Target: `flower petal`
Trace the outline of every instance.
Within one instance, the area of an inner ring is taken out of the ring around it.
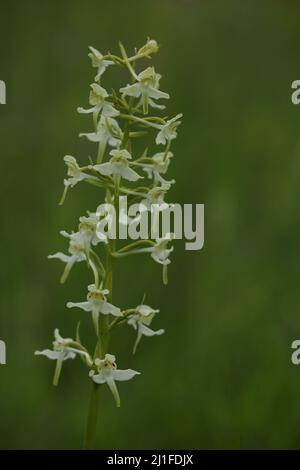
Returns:
[[[112,117],[116,116],[120,114],[120,112],[113,107],[110,103],[106,102],[104,102],[102,109],[102,116],[108,117]]]
[[[34,355],[43,355],[47,357],[49,359],[53,360],[57,360],[61,357],[62,353],[58,351],[54,351],[49,349],[44,349],[46,350],[39,351],[35,351]]]
[[[101,306],[100,310],[102,314],[111,314],[115,316],[122,316],[122,314],[119,308],[107,302],[103,302]]]
[[[140,324],[140,328],[142,335],[150,337],[153,336],[158,335],[162,335],[165,331],[164,329],[160,329],[156,331],[153,330],[143,324]]]
[[[149,92],[149,97],[151,98],[158,99],[162,98],[167,99],[171,98],[169,94],[157,89],[150,87]]]
[[[106,378],[104,374],[101,372],[98,374],[91,374],[90,372],[90,376],[94,382],[98,384],[102,384],[106,382]],[[93,372],[92,370],[91,372]]]
[[[148,104],[153,108],[161,109],[165,109],[166,107],[167,106],[158,104],[155,102],[150,98],[148,100]]]
[[[136,181],[141,178],[142,178],[139,174],[132,169],[128,167],[125,167],[121,169],[121,176],[129,181]]]
[[[90,302],[86,301],[84,302],[77,302],[79,303],[69,302],[67,304],[67,308],[71,308],[75,307],[80,308],[87,312],[93,311],[92,310],[92,304]]]
[[[86,137],[89,141],[94,142],[100,142],[105,139],[103,139],[103,134],[92,132],[94,133],[81,133],[80,132],[79,137]]]
[[[131,379],[136,375],[138,375],[141,373],[131,369],[121,370],[115,369],[117,370],[112,371],[112,375],[115,380],[120,381],[127,381]]]
[[[162,130],[157,134],[156,140],[155,140],[157,145],[161,144],[165,145],[166,143],[166,139],[164,134]]]
[[[72,258],[72,256],[64,254],[65,253],[59,252],[52,255],[48,255],[48,259],[58,259],[64,262],[64,263],[68,263]]]
[[[113,165],[111,163],[107,162],[106,163],[98,164],[93,166],[93,170],[94,169],[103,175],[107,176],[108,175],[112,175],[114,171]]]
[[[77,112],[83,114],[89,114],[97,111],[97,107],[95,105],[94,107],[87,109],[80,107],[77,108]]]
[[[132,85],[128,85],[125,87],[119,89],[121,90],[119,90],[122,94],[126,96],[126,95],[134,97],[138,97],[141,96],[142,91],[139,83],[136,83]]]
[[[149,306],[144,304],[140,304],[136,309],[136,311],[142,315],[147,316],[154,313],[159,313],[159,309],[153,309]]]

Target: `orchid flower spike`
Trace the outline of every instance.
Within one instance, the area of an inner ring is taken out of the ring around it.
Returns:
[[[120,55],[109,52],[105,55],[90,45],[88,56],[91,62],[94,81],[90,86],[88,108],[76,108],[79,113],[90,115],[92,125],[78,135],[95,144],[95,149],[84,166],[73,156],[67,154],[63,159],[67,167],[67,174],[64,180],[64,189],[60,204],[64,202],[68,190],[83,181],[95,193],[94,197],[98,207],[95,212],[86,212],[80,217],[76,228],[72,232],[60,231],[61,235],[68,239],[68,251],[51,254],[48,258],[58,259],[64,263],[64,269],[60,281],[65,282],[75,264],[85,261],[91,278],[88,282],[86,300],[79,302],[67,302],[67,308],[78,308],[91,314],[86,316],[91,321],[94,332],[94,342],[89,349],[81,343],[78,324],[75,340],[61,337],[57,328],[54,332],[53,348],[34,352],[56,361],[53,383],[57,385],[64,361],[79,356],[89,371],[92,387],[85,442],[86,448],[91,448],[94,442],[96,426],[96,404],[99,385],[108,384],[117,406],[121,406],[116,381],[128,381],[140,372],[131,369],[118,370],[114,355],[107,354],[109,339],[115,328],[130,325],[135,331],[134,354],[142,337],[160,336],[164,333],[163,329],[152,330],[151,323],[159,311],[145,304],[145,297],[136,308],[120,308],[112,303],[116,263],[129,256],[144,252],[162,267],[163,283],[167,284],[167,269],[173,248],[170,244],[174,237],[168,232],[160,239],[161,234],[172,230],[165,227],[164,219],[160,230],[161,215],[171,215],[171,210],[177,208],[166,200],[170,188],[175,181],[166,177],[173,155],[173,144],[183,114],[178,114],[170,119],[158,114],[171,95],[160,89],[161,76],[153,66],[138,68],[137,61],[150,59],[160,48],[155,40],[148,38],[146,44],[130,53],[119,43]],[[105,70],[113,65],[121,71],[115,78],[125,73],[124,81],[115,89],[103,83]],[[148,147],[154,129],[155,145],[165,147],[148,152]],[[125,287],[132,281],[124,279]],[[148,212],[152,221],[149,227]],[[149,142],[140,142],[148,137]],[[134,240],[127,242],[128,237]]]

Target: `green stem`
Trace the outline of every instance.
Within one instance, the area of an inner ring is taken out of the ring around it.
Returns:
[[[59,377],[61,372],[62,364],[62,360],[60,359],[58,359],[56,363],[56,365],[53,380],[53,385],[56,386],[58,385]]]
[[[136,312],[136,309],[129,309],[127,310],[122,312],[123,316],[124,317],[118,317],[113,320],[109,325],[109,331],[117,325],[118,325],[123,322],[126,321],[128,315],[129,315]]]
[[[95,442],[97,428],[98,412],[98,386],[93,381],[90,397],[87,422],[85,441],[84,449],[93,449]],[[95,357],[105,358],[104,357],[107,351],[108,344],[109,338],[109,329],[108,318],[104,315],[100,315],[99,322],[99,334],[95,351]],[[108,250],[107,255],[107,261],[105,281],[105,287],[110,290],[109,297],[111,300],[112,292],[112,259],[110,254]]]
[[[98,327],[99,332],[98,339],[95,351],[95,357],[103,359],[108,350],[109,336],[109,321],[107,316],[100,314],[99,319],[99,329]],[[112,264],[113,260],[111,255],[110,250],[107,250],[107,259],[105,273],[104,287],[109,290],[108,298],[111,303],[112,300]]]
[[[96,186],[102,188],[107,187],[111,189],[114,189],[114,184],[110,183],[101,183],[101,181],[98,181],[90,179],[86,179],[83,181],[94,186]],[[130,195],[134,195],[142,197],[146,196],[145,195],[145,194],[134,191],[128,188],[127,188],[120,186],[119,191],[120,192],[124,194]]]
[[[135,249],[125,252],[124,251],[120,253],[121,252],[112,252],[111,255],[112,256],[115,258],[119,258],[128,256],[136,254],[147,253],[151,253],[151,247],[147,248],[146,246],[145,248]],[[151,246],[154,246],[154,244],[152,241],[153,245]]]
[[[90,395],[85,439],[84,446],[85,449],[93,449],[95,444],[99,408],[98,403],[98,385],[92,382],[92,387]],[[109,323],[106,315],[100,315],[99,322],[99,333],[95,350],[95,357],[104,358],[107,351],[109,336]],[[105,287],[109,289],[109,300],[112,300],[112,258],[109,250],[107,250],[107,261],[105,273]],[[93,263],[92,266],[95,277],[95,283],[98,284],[99,282],[98,272],[96,267]]]
[[[169,140],[166,146],[165,153],[164,151],[164,156],[163,160],[165,161],[167,157],[168,153],[170,149],[171,144],[171,140],[170,142]]]
[[[128,59],[128,57],[125,49],[122,43],[120,41],[119,43],[119,47],[122,55],[123,61],[123,62],[128,69],[135,81],[136,79],[137,81],[137,76],[135,72]]]
[[[147,126],[152,127],[159,130],[161,129],[161,126],[152,122],[148,120],[143,119],[133,115],[129,115],[121,113],[120,113],[118,117],[122,119],[127,119],[133,121],[138,122],[142,124]]]
[[[97,288],[99,288],[99,274],[97,269],[93,261],[92,262],[91,258],[89,262],[91,267],[93,271],[95,282],[96,289]]]
[[[146,239],[142,239],[132,243],[120,249],[119,249],[117,253],[123,253],[127,251],[137,247],[141,245],[149,245],[153,246],[154,244],[155,243],[151,240]]]
[[[117,56],[112,54],[108,54],[104,56],[103,55],[103,59],[113,60],[113,61],[119,65],[125,66],[125,64],[124,60]]]
[[[145,52],[145,53],[136,54],[133,56],[127,58],[128,62],[133,62],[137,60],[138,59],[142,59],[143,57],[147,57],[148,59],[149,55],[149,53]]]
[[[92,382],[92,387],[90,397],[88,412],[87,424],[84,445],[84,449],[89,450],[93,449],[95,443],[97,423],[98,413],[98,385]]]

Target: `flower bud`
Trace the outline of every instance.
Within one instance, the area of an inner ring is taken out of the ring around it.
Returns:
[[[148,39],[146,44],[139,49],[137,53],[137,55],[142,54],[147,56],[155,53],[158,51],[159,47],[156,41],[151,39]]]

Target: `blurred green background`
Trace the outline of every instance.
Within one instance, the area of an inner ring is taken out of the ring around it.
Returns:
[[[62,229],[71,230],[87,209],[94,210],[102,196],[96,188],[79,185],[68,196],[64,207],[58,206],[65,169],[62,157],[71,153],[83,162],[94,147],[77,136],[91,129],[91,118],[76,114],[76,106],[86,106],[93,74],[87,54],[89,44],[103,51],[116,51],[119,38],[129,49],[143,44],[149,35],[163,46],[153,62],[163,77],[160,88],[171,93],[168,113],[184,112],[184,120],[173,148],[175,156],[169,174],[178,181],[170,196],[174,202],[205,203],[205,248],[198,252],[185,252],[183,242],[177,242],[166,288],[162,286],[160,268],[148,258],[138,257],[120,264],[116,277],[115,303],[120,306],[136,305],[146,290],[148,303],[162,310],[152,327],[166,329],[165,336],[142,341],[136,358],[130,354],[135,332],[121,328],[109,349],[116,354],[120,368],[130,367],[143,372],[140,377],[119,387],[123,407],[116,409],[108,390],[103,388],[97,447],[116,449],[153,448],[242,448],[300,448],[300,368],[290,364],[291,342],[300,337],[299,297],[300,249],[299,235],[300,163],[300,107],[291,105],[291,81],[300,78],[300,4],[295,1],[226,1],[159,0],[28,2],[0,0],[0,78],[7,83],[7,106],[0,106],[1,198],[1,232],[0,337],[7,343],[7,365],[0,367],[0,448],[79,448],[82,442],[90,383],[80,361],[66,362],[58,389],[51,387],[53,362],[33,356],[33,351],[51,346],[53,329],[58,326],[64,336],[74,336],[77,320],[82,319],[82,335],[85,342],[92,340],[89,320],[81,310],[66,310],[65,302],[83,300],[89,276],[83,263],[76,266],[64,287],[58,281],[63,265],[46,259],[47,254],[66,250],[67,242],[57,233]],[[104,82],[109,86],[109,71]],[[118,79],[126,81],[124,73]]]

